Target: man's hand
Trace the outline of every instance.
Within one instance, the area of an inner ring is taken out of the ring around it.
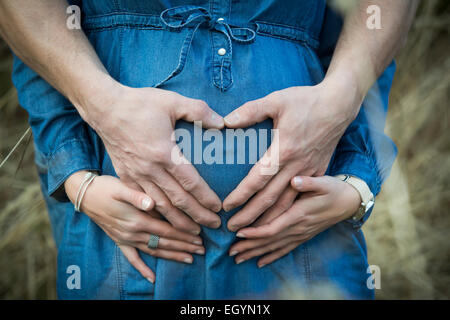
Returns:
[[[227,211],[245,203],[254,193],[259,192],[244,208],[228,221],[229,230],[234,231],[253,222],[259,215],[277,201],[278,197],[288,184],[289,178],[297,174],[308,175],[321,175],[325,172],[333,151],[346,128],[356,116],[362,101],[372,84],[389,64],[406,39],[407,32],[412,22],[418,2],[417,0],[361,0],[345,19],[345,23],[325,78],[320,84],[313,87],[293,87],[273,93],[261,99],[247,103],[233,112],[225,118],[226,126],[231,128],[246,127],[269,117],[274,120],[274,127],[279,130],[267,153],[252,169],[249,174],[229,196],[224,200],[223,207]],[[379,29],[367,28],[367,8],[371,5],[378,6],[383,17],[383,26]],[[278,170],[270,170],[276,168],[277,156],[279,160]],[[269,170],[264,165],[271,164]]]
[[[223,128],[223,118],[216,114],[204,101],[187,98],[173,92],[151,88],[130,88],[117,84],[110,98],[105,101],[102,95],[91,98],[88,109],[90,113],[85,116],[87,120],[102,138],[117,173],[121,180],[136,189],[142,189],[155,200],[155,208],[176,228],[196,233],[200,232],[199,224],[214,228],[220,227],[221,221],[215,213],[221,210],[221,201],[205,182],[194,168],[182,155],[173,137],[175,123],[179,118],[191,122],[200,120],[205,128]],[[188,218],[182,211],[186,212],[192,219]],[[174,154],[182,159],[178,158],[174,161]]]
[[[0,0],[0,33],[16,54],[56,89],[68,98],[78,111],[83,119],[96,130],[102,139],[110,155],[117,173],[128,185],[152,195],[156,203],[156,207],[175,227],[197,233],[201,230],[194,221],[212,227],[218,227],[221,219],[212,211],[220,211],[221,201],[206,184],[190,164],[176,166],[171,162],[170,152],[175,143],[171,143],[171,137],[176,119],[203,121],[204,127],[223,128],[223,119],[212,111],[204,102],[183,97],[175,93],[157,89],[134,89],[122,86],[113,79],[105,68],[82,30],[69,30],[66,25],[68,2],[64,0],[38,1],[31,7],[26,0]],[[177,207],[188,213],[194,220],[187,218]],[[53,19],[46,19],[50,14]]]
[[[224,201],[223,208],[228,211],[246,202],[256,193],[254,197],[237,213],[228,221],[228,227],[231,231],[235,231],[254,222],[260,215],[275,203],[289,184],[290,179],[297,174],[312,176],[320,176],[324,174],[337,144],[348,125],[354,118],[361,102],[350,88],[345,91],[341,91],[341,87],[324,81],[320,85],[309,87],[293,87],[273,93],[261,99],[249,102],[234,111],[225,118],[226,125],[233,128],[246,127],[271,117],[274,121],[275,137],[270,147],[262,158],[256,163],[247,176],[229,196]],[[267,166],[270,163],[272,169],[277,168],[268,175]]]

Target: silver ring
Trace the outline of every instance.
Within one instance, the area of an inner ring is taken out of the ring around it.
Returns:
[[[160,237],[157,235],[155,235],[151,234],[148,242],[147,247],[151,249],[155,249],[159,246],[158,245]]]

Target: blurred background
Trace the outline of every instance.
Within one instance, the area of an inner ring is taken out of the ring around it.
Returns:
[[[446,0],[428,0],[422,1],[406,46],[397,59],[398,68],[390,98],[387,132],[397,144],[399,153],[391,174],[378,198],[373,214],[363,228],[368,244],[369,264],[378,265],[381,271],[381,289],[375,291],[377,299],[450,299],[450,136],[449,132],[450,116],[449,96],[450,92],[450,2]],[[10,78],[12,58],[9,50],[0,38],[0,299],[56,299],[56,249],[53,241],[45,205],[42,198],[33,159],[32,135],[28,131],[27,115],[18,105],[16,92],[12,85]],[[336,1],[339,8],[345,9],[351,1]],[[10,158],[2,165],[3,159],[16,147]]]

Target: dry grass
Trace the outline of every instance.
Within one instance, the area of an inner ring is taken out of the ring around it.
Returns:
[[[22,142],[12,156],[0,170],[0,297],[6,299],[15,299],[55,298],[56,264],[56,251],[52,236],[44,202],[41,195],[36,172],[33,162],[33,148],[29,134]],[[0,157],[2,161],[15,144],[28,128],[27,117],[23,109],[18,108],[16,93],[9,80],[12,60],[9,52],[4,44],[0,43]]]
[[[450,220],[450,136],[447,131],[449,127],[450,50],[449,45],[450,14],[448,1],[423,1],[406,47],[398,59],[398,72],[394,83],[388,120],[388,132],[399,148],[399,155],[390,177],[377,201],[376,208],[371,218],[364,228],[369,248],[369,262],[380,266],[382,275],[381,290],[376,291],[379,299],[397,298],[402,299],[418,298],[439,299],[450,299],[450,244],[449,240]],[[0,298],[42,299],[55,298],[55,279],[56,253],[44,204],[41,196],[33,162],[32,145],[27,138],[0,170]],[[25,111],[17,107],[17,98],[10,81],[11,57],[4,44],[0,44],[0,163],[28,128]]]
[[[450,136],[448,132],[450,120],[449,105],[450,71],[450,44],[449,40],[450,22],[449,3],[444,1],[423,1],[420,13],[409,37],[407,45],[398,59],[398,70],[391,96],[387,132],[395,141],[399,149],[399,155],[392,172],[378,199],[374,214],[365,228],[369,251],[369,262],[380,266],[382,275],[382,288],[378,293],[378,298],[450,298],[450,219],[449,215],[450,203]]]

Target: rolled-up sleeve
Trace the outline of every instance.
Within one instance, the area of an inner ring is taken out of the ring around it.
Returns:
[[[92,144],[88,127],[71,103],[19,59],[14,56],[13,80],[18,92],[19,104],[28,112],[30,125],[33,133],[37,162],[44,192],[60,201],[69,201],[63,189],[63,183],[73,173],[82,170],[94,170],[99,171],[99,163]]]

